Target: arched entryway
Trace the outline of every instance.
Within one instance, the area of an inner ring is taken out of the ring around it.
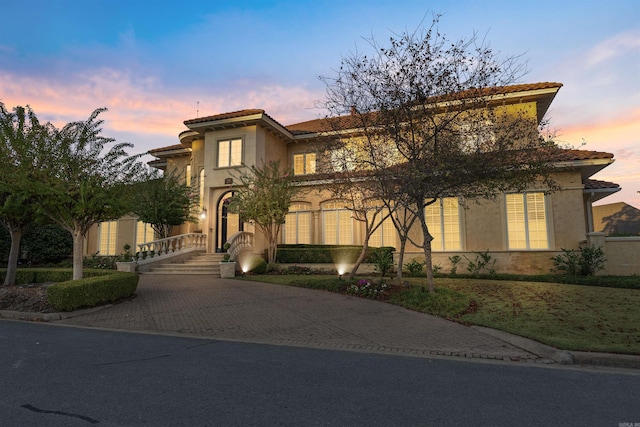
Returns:
[[[222,194],[218,200],[216,210],[216,236],[215,240],[216,252],[223,252],[223,247],[228,238],[239,231],[243,231],[243,223],[241,222],[238,214],[230,213],[228,210],[229,199],[233,196],[234,191],[229,191]]]

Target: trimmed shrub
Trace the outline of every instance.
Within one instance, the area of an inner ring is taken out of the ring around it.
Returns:
[[[129,297],[134,294],[138,283],[139,277],[136,273],[114,272],[113,273],[100,276],[97,276],[59,283],[48,288],[48,298],[50,303],[56,310],[63,311],[72,311],[79,308],[96,306],[116,301],[120,299]]]
[[[279,245],[276,259],[276,263],[295,264],[326,263],[328,264],[341,262],[342,263],[355,263],[362,250],[362,246],[352,245]],[[384,247],[380,248],[368,248],[364,263],[374,263],[373,259],[375,253],[380,251],[392,253],[396,250],[392,247]]]
[[[33,264],[53,263],[72,258],[73,244],[72,236],[70,232],[57,225],[51,224],[45,225],[33,225],[28,228],[21,241],[21,246],[24,257]]]
[[[54,282],[56,283],[68,281],[72,280],[73,274],[72,269],[38,268],[19,268],[16,272],[16,284],[18,285],[44,283]],[[108,271],[100,270],[85,269],[83,272],[85,278],[103,275],[112,273]],[[6,269],[0,269],[0,283],[2,283],[6,274]]]

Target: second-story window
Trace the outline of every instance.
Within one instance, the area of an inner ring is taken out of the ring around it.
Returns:
[[[316,172],[316,153],[299,153],[299,154],[293,154],[294,175],[298,175],[313,174]]]
[[[236,139],[218,140],[218,167],[223,167],[240,166],[242,161],[242,138],[234,138]]]

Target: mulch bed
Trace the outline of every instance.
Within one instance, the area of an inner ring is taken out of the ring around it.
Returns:
[[[32,312],[49,313],[57,311],[49,304],[47,297],[47,284],[37,284],[35,285],[0,286],[0,310],[5,310],[25,312]]]

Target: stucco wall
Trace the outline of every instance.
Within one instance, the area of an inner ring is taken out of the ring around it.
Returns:
[[[605,240],[605,247],[606,267],[602,274],[621,275],[640,275],[640,237],[607,237]]]

